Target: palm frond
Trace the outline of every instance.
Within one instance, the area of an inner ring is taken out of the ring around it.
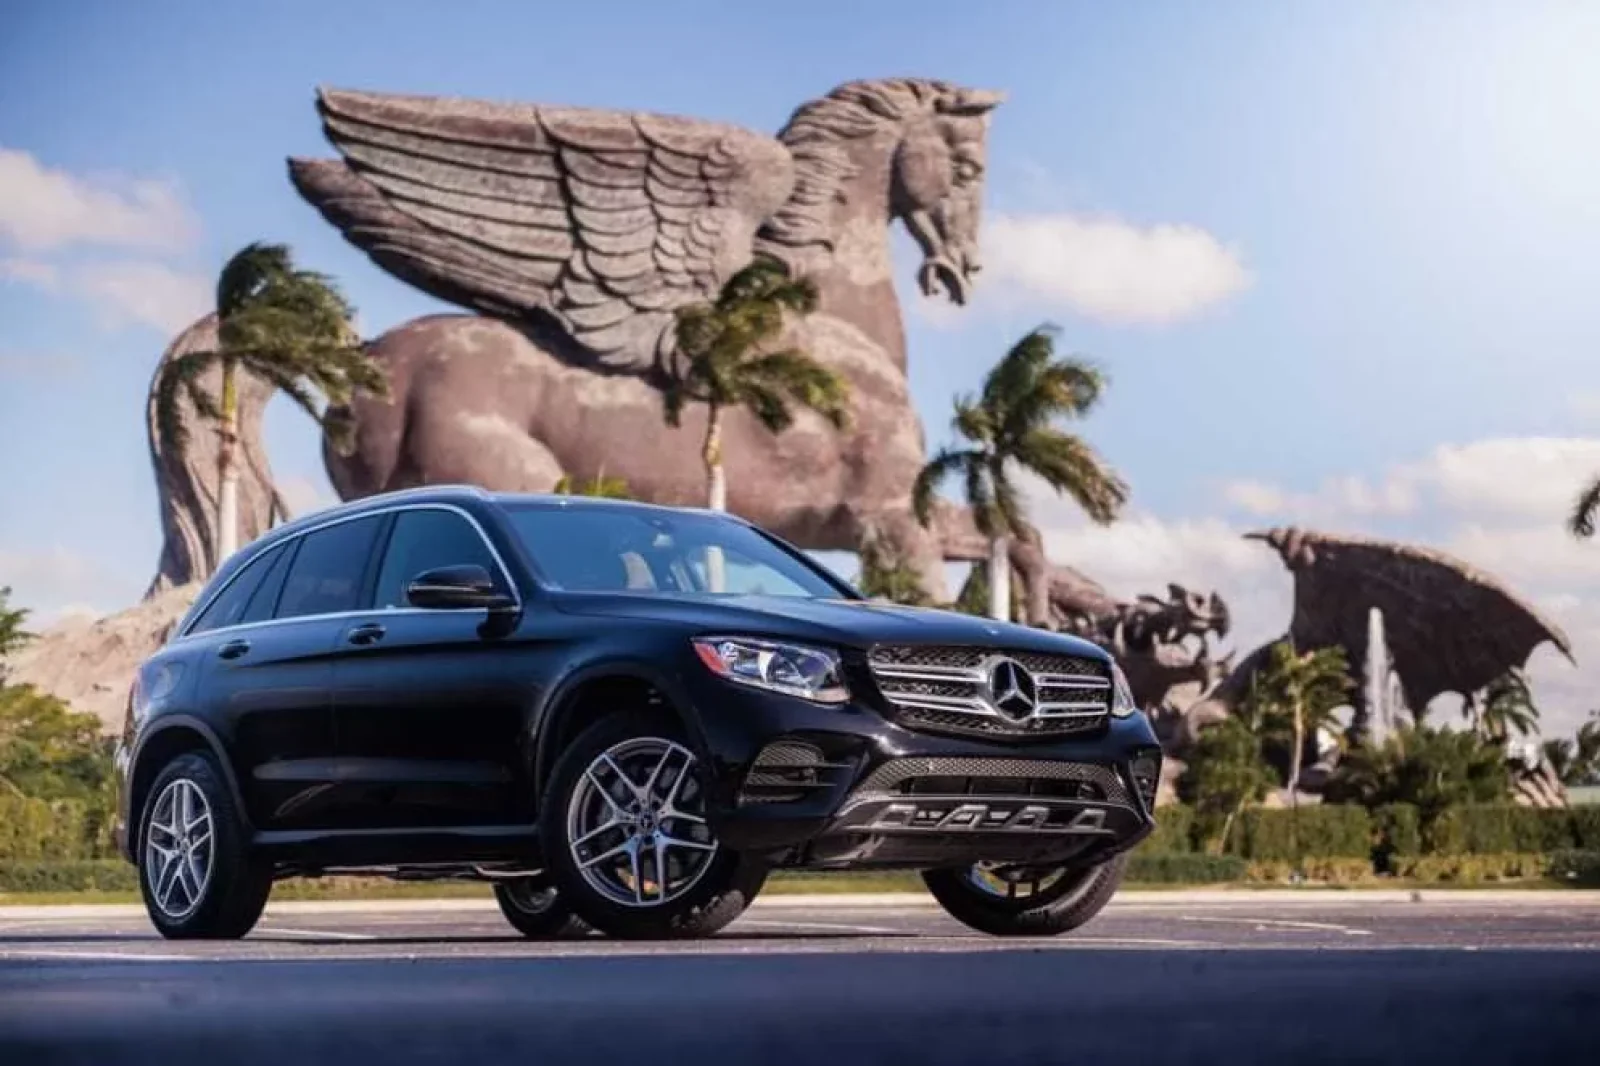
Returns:
[[[1055,361],[1040,369],[1029,388],[1020,395],[1003,414],[1000,436],[1010,442],[1018,441],[1036,429],[1046,428],[1052,419],[1059,417],[1082,418],[1096,405],[1107,384],[1106,375],[1100,368],[1079,356]]]
[[[990,480],[990,465],[986,456],[981,460],[967,464],[963,471],[967,504],[972,514],[975,526],[984,537],[991,539],[1006,532],[1003,519],[997,513],[994,502],[992,486]]]
[[[1051,324],[1043,324],[1023,336],[990,371],[985,380],[982,392],[982,405],[993,414],[1007,411],[1030,392],[1038,375],[1053,359],[1055,339],[1059,329]]]
[[[1052,429],[1038,429],[1029,433],[1020,441],[1012,459],[1037,474],[1053,488],[1073,498],[1096,523],[1105,524],[1115,520],[1130,494],[1126,484],[1081,438]]]
[[[255,242],[246,246],[230,258],[219,273],[216,294],[216,307],[219,315],[225,318],[238,310],[270,284],[290,274],[292,267],[290,252],[286,245]]]
[[[912,489],[912,507],[914,515],[923,527],[927,527],[932,519],[934,497],[942,482],[951,475],[964,470],[967,466],[981,461],[982,453],[974,450],[947,448],[942,450],[926,463],[919,472]]]
[[[753,358],[741,367],[741,375],[747,382],[758,383],[788,397],[820,414],[838,429],[849,422],[849,386],[841,376],[797,349],[788,349]]]
[[[1568,530],[1576,537],[1586,539],[1592,537],[1595,533],[1597,516],[1600,516],[1600,476],[1587,485],[1577,497],[1568,520]]]
[[[952,428],[964,438],[978,444],[992,446],[995,442],[995,427],[988,411],[981,403],[968,396],[964,396],[957,399],[954,406],[954,415],[952,419]]]
[[[740,381],[735,392],[736,402],[748,408],[767,430],[774,433],[781,433],[793,424],[793,414],[786,395],[780,390],[760,381]]]

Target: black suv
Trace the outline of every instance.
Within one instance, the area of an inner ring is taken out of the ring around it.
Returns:
[[[937,900],[956,918],[987,933],[1059,933],[1088,921],[1116,890],[1126,851],[1149,832],[1161,753],[1113,661],[1096,646],[1047,631],[870,601],[788,544],[731,515],[577,497],[518,496],[449,486],[371,497],[275,528],[225,562],[163,648],[138,670],[119,751],[121,850],[136,865],[150,918],[166,937],[241,937],[255,924],[276,878],[345,872],[490,881],[507,919],[525,935],[548,936],[585,927],[630,938],[709,934],[740,915],[773,869],[917,868]]]

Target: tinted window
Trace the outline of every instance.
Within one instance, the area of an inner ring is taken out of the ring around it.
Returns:
[[[461,515],[444,510],[421,509],[402,512],[397,516],[377,581],[374,606],[380,609],[408,606],[404,591],[408,584],[422,572],[440,567],[460,565],[479,565],[500,581],[498,565],[477,529]]]
[[[381,517],[373,516],[342,523],[305,535],[289,568],[275,617],[284,618],[355,610],[360,597],[361,584]]]
[[[742,522],[712,515],[599,507],[511,507],[511,522],[543,575],[556,586],[577,591],[656,591],[677,593],[748,594],[813,598],[841,598],[849,595],[820,572]]]
[[[199,633],[237,624],[241,621],[251,597],[272,563],[283,554],[282,549],[275,547],[251,560],[206,608],[188,632]]]
[[[288,568],[295,553],[295,545],[291,544],[275,551],[275,557],[253,592],[241,618],[241,622],[248,623],[263,621],[271,618],[285,579]]]

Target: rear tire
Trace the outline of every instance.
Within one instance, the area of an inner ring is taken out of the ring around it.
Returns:
[[[547,868],[563,898],[583,921],[611,937],[638,939],[691,938],[711,935],[740,916],[764,885],[768,869],[760,860],[719,847],[704,819],[704,784],[700,763],[688,747],[677,723],[660,715],[628,712],[605,717],[586,730],[560,755],[545,791],[540,816],[540,834],[545,846]],[[664,860],[665,877],[657,866]]]
[[[237,939],[247,934],[260,918],[272,889],[272,868],[251,854],[244,822],[214,758],[207,752],[190,752],[177,756],[162,769],[149,789],[139,823],[137,858],[141,893],[152,924],[167,939]]]
[[[970,928],[996,936],[1054,936],[1079,928],[1096,916],[1113,897],[1121,883],[1127,859],[1123,853],[1097,866],[1075,869],[1031,869],[1016,867],[944,869],[923,872],[924,884],[947,913]],[[1028,894],[1009,895],[1004,886],[1009,884],[1038,886]],[[1038,878],[1026,881],[1013,879],[1028,877]]]
[[[521,934],[531,939],[548,939],[579,935],[586,931],[585,923],[574,915],[571,908],[545,874],[533,877],[494,882],[493,889],[496,900],[506,920]]]

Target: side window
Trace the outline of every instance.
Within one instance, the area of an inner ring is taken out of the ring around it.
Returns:
[[[288,569],[275,617],[288,618],[355,610],[360,597],[361,586],[381,516],[370,516],[331,526],[304,536]]]
[[[259,582],[245,607],[240,622],[253,623],[270,619],[282,588],[288,568],[295,553],[296,545],[291,543],[276,551],[276,556]]]
[[[377,581],[374,605],[379,610],[408,606],[404,590],[421,572],[445,566],[476,565],[484,567],[498,582],[503,581],[498,565],[482,537],[469,521],[454,512],[434,509],[416,509],[402,512],[397,516]]]
[[[237,574],[203,612],[188,632],[196,634],[238,624],[242,621],[251,597],[269,570],[284,553],[282,547],[275,547],[252,560]]]

